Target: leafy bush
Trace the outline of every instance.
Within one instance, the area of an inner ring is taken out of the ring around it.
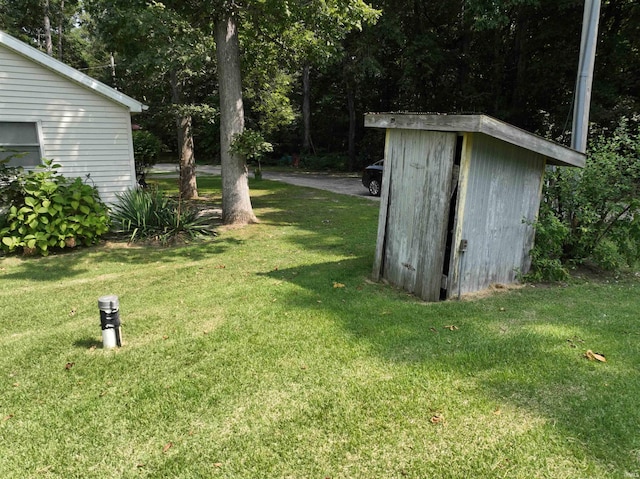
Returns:
[[[160,191],[150,191],[139,189],[132,189],[118,196],[120,202],[113,207],[111,215],[114,231],[118,233],[128,235],[131,242],[139,240],[154,240],[164,244],[183,238],[193,238],[201,236],[214,234],[205,218],[200,217],[196,209],[165,196]]]
[[[1,248],[7,252],[21,250],[26,254],[38,253],[46,256],[50,249],[72,247],[80,243],[87,245],[95,243],[109,228],[109,220],[106,207],[100,200],[96,188],[83,183],[80,178],[70,180],[59,174],[56,169],[60,166],[53,164],[51,160],[45,160],[44,164],[27,173],[19,172],[14,180],[13,185],[18,184],[21,192],[12,199],[0,230]]]
[[[272,144],[266,141],[260,132],[249,129],[247,129],[240,133],[235,135],[230,147],[230,151],[243,157],[248,161],[257,161],[259,171],[261,168],[260,161],[264,154],[274,151]]]
[[[340,154],[322,154],[320,155],[304,155],[301,160],[301,163],[304,168],[314,171],[348,171],[349,160],[348,157]]]
[[[5,216],[10,206],[19,202],[24,198],[23,190],[22,190],[19,179],[23,169],[22,167],[12,166],[8,166],[9,158],[0,161],[0,216]],[[2,220],[0,217],[0,226]]]
[[[143,173],[145,169],[150,167],[157,163],[160,154],[162,150],[162,143],[159,138],[149,131],[139,130],[133,131],[133,145],[136,171],[138,174]]]
[[[603,132],[592,141],[585,168],[581,170],[570,168],[560,168],[548,173],[540,215],[536,230],[536,244],[532,252],[533,274],[539,273],[553,260],[555,265],[590,261],[603,269],[612,270],[627,266],[634,266],[640,258],[640,117],[630,120],[623,118],[614,132]]]

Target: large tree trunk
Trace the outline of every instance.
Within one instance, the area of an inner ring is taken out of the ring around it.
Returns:
[[[312,150],[313,146],[311,138],[311,118],[310,95],[310,68],[307,64],[303,70],[303,75],[302,79],[303,87],[303,100],[302,104],[303,124],[303,142],[302,149],[304,152],[308,152]]]
[[[186,199],[193,199],[198,198],[197,183],[195,167],[194,144],[192,130],[192,117],[189,115],[181,115],[176,112],[176,125],[179,153],[179,161],[180,181],[179,185],[181,198]],[[182,101],[181,94],[181,87],[175,71],[171,71],[170,77],[172,92],[172,102],[175,106],[180,105]]]
[[[251,203],[248,182],[248,171],[245,158],[230,152],[230,146],[234,136],[244,131],[244,116],[240,64],[240,52],[236,18],[234,14],[230,13],[225,15],[215,23],[216,56],[217,60],[220,103],[220,137],[222,180],[222,215],[224,224],[247,224],[257,222]]]
[[[45,41],[46,51],[49,56],[53,56],[53,46],[51,32],[50,11],[50,7],[49,0],[44,0],[44,27]]]

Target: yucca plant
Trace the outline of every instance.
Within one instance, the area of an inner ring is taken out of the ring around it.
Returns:
[[[196,209],[166,196],[162,192],[155,190],[131,189],[122,194],[118,195],[118,203],[112,208],[111,217],[114,232],[127,235],[131,243],[140,240],[153,240],[165,244],[183,238],[192,238],[214,235],[213,231],[205,218],[199,216]]]

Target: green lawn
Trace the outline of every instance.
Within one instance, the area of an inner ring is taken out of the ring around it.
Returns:
[[[253,205],[262,223],[248,228],[223,230],[212,240],[173,248],[101,246],[38,259],[1,258],[0,268],[0,478],[161,478],[636,478],[640,476],[640,280],[575,281],[564,287],[528,287],[471,301],[425,304],[402,292],[369,280],[376,237],[378,202],[264,181],[252,183]],[[97,297],[115,293],[120,299],[124,344],[119,350],[102,350]],[[219,202],[219,178],[200,178],[199,188]],[[584,359],[587,349],[606,355],[606,364]]]

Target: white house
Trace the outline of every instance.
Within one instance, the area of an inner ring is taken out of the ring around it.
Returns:
[[[9,151],[27,153],[21,157],[12,159],[10,164],[18,164],[28,168],[39,164],[42,158],[52,159],[61,166],[60,172],[68,177],[81,177],[88,183],[96,185],[102,200],[109,205],[116,201],[116,194],[136,186],[136,179],[132,140],[131,115],[147,109],[145,105],[92,78],[1,31],[0,32],[0,149],[0,159],[9,155]]]

